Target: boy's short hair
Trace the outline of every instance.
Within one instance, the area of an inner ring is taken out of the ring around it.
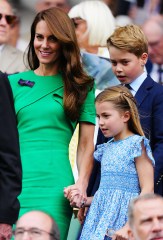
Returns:
[[[113,46],[117,48],[134,54],[138,57],[139,57],[144,53],[148,53],[148,42],[146,37],[142,30],[139,26],[135,25],[131,24],[133,25],[128,25],[116,28],[113,34],[108,38],[107,43],[107,47]]]

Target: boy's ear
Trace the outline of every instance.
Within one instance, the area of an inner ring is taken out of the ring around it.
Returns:
[[[147,53],[143,53],[141,56],[142,65],[143,67],[146,63],[148,59],[148,54]]]

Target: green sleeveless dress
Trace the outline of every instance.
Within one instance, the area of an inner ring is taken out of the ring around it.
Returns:
[[[59,74],[52,76],[38,76],[32,71],[29,71],[8,76],[13,92],[19,135],[21,156],[23,172],[23,185],[22,192],[19,198],[21,206],[20,212],[20,216],[26,212],[32,210],[42,210],[54,217],[59,227],[61,236],[61,240],[66,240],[72,213],[72,209],[69,204],[68,200],[64,197],[63,188],[74,183],[73,173],[70,165],[68,149],[71,138],[78,122],[89,122],[95,125],[94,89],[88,92],[88,95],[80,111],[80,116],[77,122],[73,122],[65,115],[63,105],[63,82],[61,74]]]

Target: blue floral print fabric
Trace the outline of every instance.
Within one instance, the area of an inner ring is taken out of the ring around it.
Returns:
[[[80,238],[80,240],[84,240],[88,239],[93,240],[99,240],[110,239],[104,235],[106,235],[107,230],[117,230],[124,226],[127,220],[128,205],[131,199],[137,196],[140,192],[140,188],[138,176],[135,164],[135,158],[141,156],[142,148],[142,144],[144,144],[147,154],[147,155],[153,166],[155,164],[154,160],[149,143],[149,140],[143,136],[133,135],[125,139],[116,141],[113,140],[113,139],[106,143],[99,145],[96,150],[94,154],[94,159],[101,162],[101,178],[100,185],[98,190],[95,194],[91,205],[87,214]]]

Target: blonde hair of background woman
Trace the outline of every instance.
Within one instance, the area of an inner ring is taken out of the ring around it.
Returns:
[[[86,34],[88,34],[89,40],[89,44],[93,46],[96,45],[102,46],[106,46],[106,42],[109,36],[114,32],[115,26],[115,20],[113,15],[110,9],[104,2],[96,0],[85,1],[80,3],[76,5],[71,8],[68,14],[70,18],[75,18],[79,17],[86,21],[87,25],[87,29]]]

